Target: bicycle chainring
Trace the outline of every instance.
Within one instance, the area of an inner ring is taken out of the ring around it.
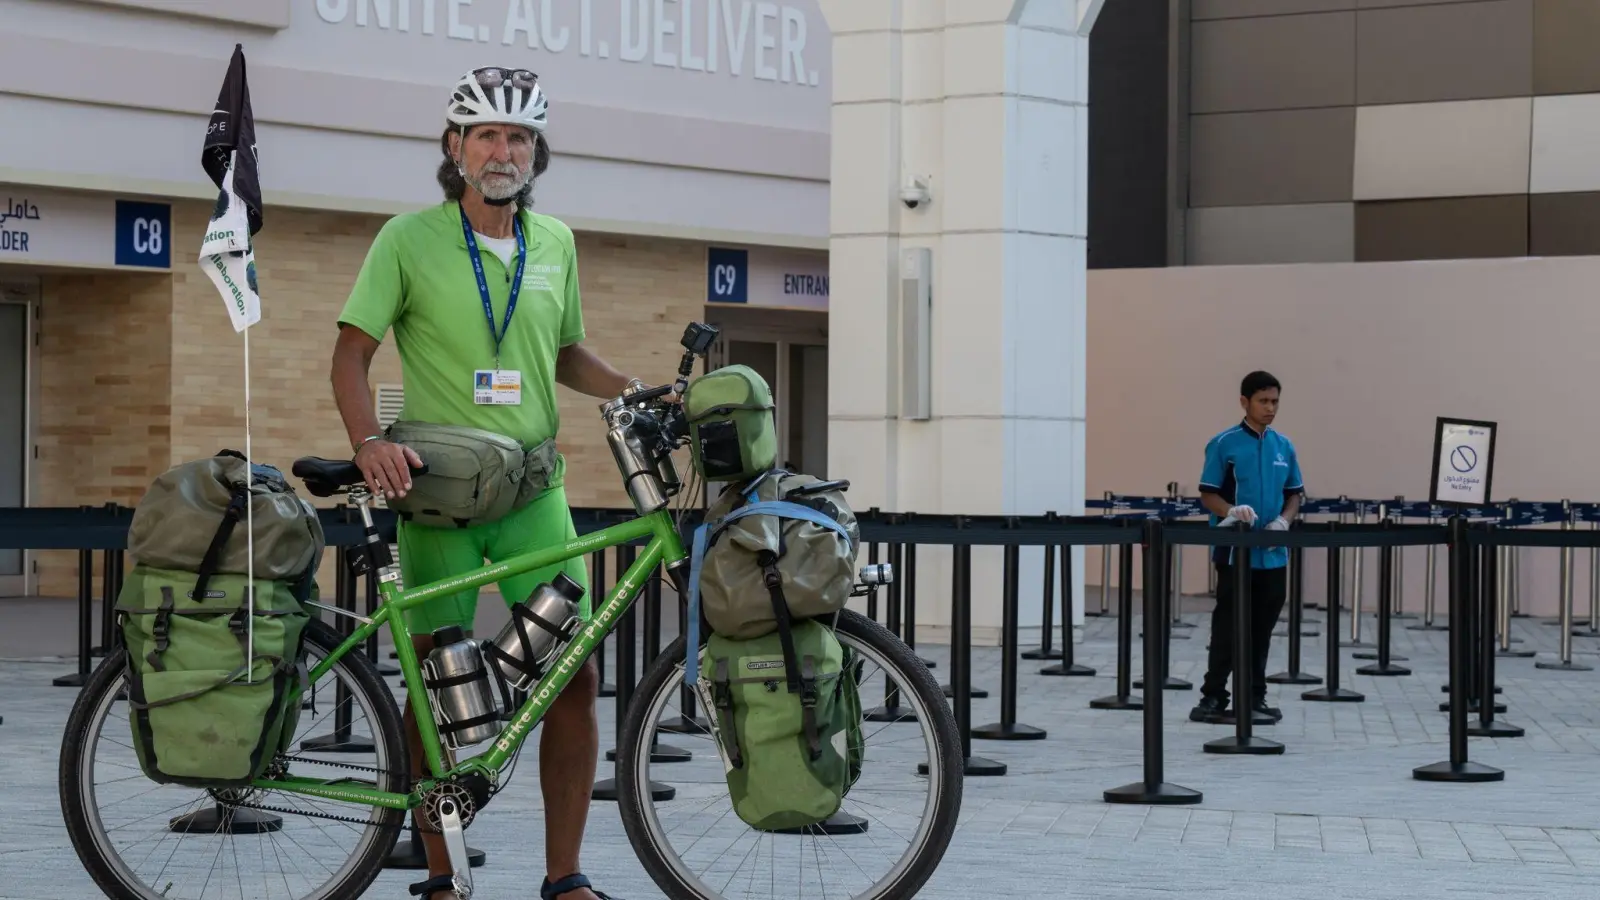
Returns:
[[[464,784],[452,781],[441,784],[427,793],[417,811],[419,828],[430,833],[442,833],[440,810],[441,802],[447,798],[453,801],[456,807],[462,828],[466,829],[472,822],[479,807],[477,799],[472,791]]]

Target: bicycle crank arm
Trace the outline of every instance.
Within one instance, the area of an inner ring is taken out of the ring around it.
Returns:
[[[473,890],[468,853],[458,807],[452,799],[446,798],[440,801],[439,812],[441,829],[446,845],[453,874],[455,895],[462,900],[470,900]]]

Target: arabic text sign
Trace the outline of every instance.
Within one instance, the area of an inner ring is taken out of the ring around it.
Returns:
[[[1493,422],[1439,418],[1436,423],[1431,502],[1470,505],[1482,505],[1490,502],[1496,426]]]
[[[28,186],[0,185],[0,263],[109,267],[120,266],[169,269],[170,204],[119,200],[112,196],[63,192]]]

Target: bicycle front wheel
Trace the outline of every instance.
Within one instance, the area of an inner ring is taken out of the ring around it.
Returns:
[[[762,832],[740,821],[729,799],[724,767],[704,717],[683,690],[684,638],[677,638],[648,668],[629,707],[619,743],[616,766],[621,817],[632,846],[658,887],[673,900],[719,900],[732,897],[908,900],[917,894],[941,862],[958,821],[963,785],[961,747],[954,717],[936,681],[909,647],[877,623],[846,609],[835,622],[837,638],[854,657],[864,708],[883,698],[885,705],[866,713],[863,731],[866,764],[838,814],[821,825],[794,832]],[[689,760],[651,768],[652,757],[670,754],[666,745],[690,751]],[[653,795],[670,784],[672,798],[658,803]]]
[[[400,810],[339,802],[290,793],[255,790],[211,790],[152,782],[144,775],[132,745],[126,698],[126,650],[118,647],[93,672],[76,701],[65,729],[59,766],[59,790],[67,831],[78,857],[104,894],[117,900],[190,900],[240,898],[271,900],[344,900],[360,896],[377,876],[399,836],[405,814]],[[348,777],[351,782],[390,791],[403,791],[409,768],[400,715],[394,697],[369,660],[356,651],[341,657],[305,694],[294,741],[276,763],[286,774],[317,778]],[[315,619],[304,632],[308,665],[327,657],[340,645],[341,635]]]

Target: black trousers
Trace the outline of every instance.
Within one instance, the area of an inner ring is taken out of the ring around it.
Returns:
[[[1266,668],[1272,635],[1286,602],[1287,566],[1274,569],[1251,569],[1250,574],[1250,593],[1247,610],[1253,650],[1252,684],[1254,699],[1264,699],[1266,691]],[[1212,628],[1207,670],[1202,687],[1202,695],[1228,701],[1230,695],[1226,687],[1233,673],[1235,622],[1234,573],[1232,565],[1216,564],[1217,574],[1216,605],[1212,615]]]

